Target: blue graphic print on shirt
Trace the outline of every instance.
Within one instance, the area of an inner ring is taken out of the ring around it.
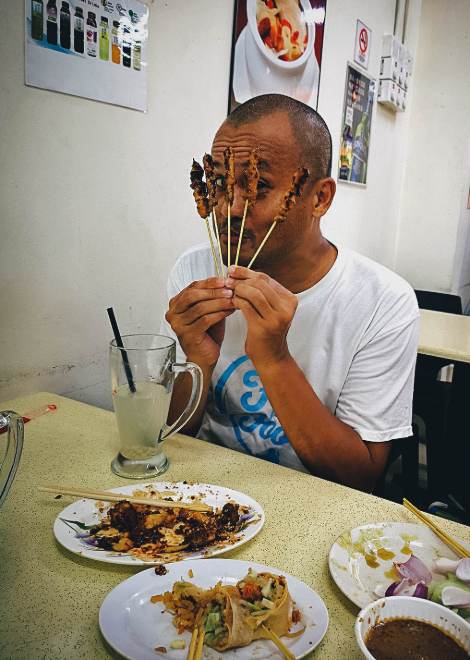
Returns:
[[[272,409],[258,374],[251,364],[247,364],[249,360],[247,356],[243,355],[231,362],[221,375],[214,388],[215,403],[219,412],[229,420],[234,431],[234,437],[242,449],[246,452],[276,463],[280,462],[279,447],[290,444]],[[229,393],[229,380],[235,381],[236,385]]]

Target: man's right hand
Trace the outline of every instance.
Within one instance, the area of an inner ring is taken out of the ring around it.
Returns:
[[[165,317],[177,336],[187,359],[203,367],[213,368],[218,360],[225,331],[225,318],[235,311],[232,302],[233,292],[225,287],[225,279],[212,277],[204,280],[195,281],[170,300],[169,307]]]

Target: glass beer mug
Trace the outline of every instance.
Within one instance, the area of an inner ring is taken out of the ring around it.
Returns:
[[[190,362],[176,363],[176,343],[174,339],[162,335],[142,334],[122,336],[123,347],[119,347],[114,339],[110,344],[110,368],[112,396],[119,435],[119,452],[112,462],[111,469],[120,476],[131,478],[148,478],[163,473],[169,466],[168,460],[162,450],[163,440],[184,426],[196,410],[200,400],[202,389],[202,372],[198,366]],[[166,423],[175,376],[183,372],[189,372],[192,377],[192,390],[186,407],[178,419],[170,427]]]

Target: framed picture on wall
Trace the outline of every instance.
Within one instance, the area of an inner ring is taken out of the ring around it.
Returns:
[[[318,101],[326,5],[326,0],[235,0],[228,110],[229,113],[238,105],[255,96],[267,93],[279,93],[294,97],[316,109]]]
[[[343,110],[341,127],[342,131],[340,146],[338,180],[365,186],[367,181],[367,175],[371,125],[376,81],[350,63],[347,63],[346,80]]]
[[[147,57],[149,8],[138,0],[128,0],[117,2],[106,0],[25,0],[25,81],[26,85],[96,100],[147,112]]]

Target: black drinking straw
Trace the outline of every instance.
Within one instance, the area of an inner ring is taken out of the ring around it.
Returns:
[[[113,309],[111,306],[107,311],[113,331],[116,343],[118,347],[123,349],[123,343]],[[136,388],[134,382],[131,369],[126,350],[121,351],[126,376],[128,383],[130,391],[134,393],[136,392]]]

